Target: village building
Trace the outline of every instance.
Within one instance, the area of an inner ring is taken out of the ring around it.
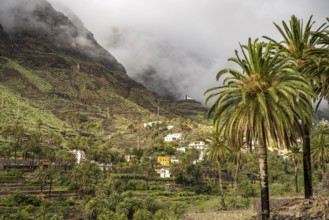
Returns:
[[[167,142],[177,141],[182,139],[182,133],[174,133],[172,134],[167,134],[169,135],[165,136],[164,141]]]
[[[184,147],[178,147],[180,148],[176,148],[176,151],[184,153],[186,152],[186,148]]]
[[[76,159],[76,163],[79,164],[84,160],[85,160],[86,156],[85,152],[82,150],[75,150],[75,149],[71,151],[70,152],[75,155]]]
[[[144,123],[144,127],[149,127],[147,126],[152,127],[157,124],[162,124],[162,122],[160,121],[154,121],[150,122]]]
[[[204,141],[194,141],[188,145],[190,146],[188,147],[193,148],[199,150],[203,150],[205,147],[206,146]]]
[[[173,158],[172,156],[170,162],[173,163],[178,163],[179,162],[178,157],[177,159],[174,155]]]
[[[167,130],[170,130],[174,128],[174,126],[172,125],[168,125],[167,128]]]
[[[288,151],[286,147],[279,147],[281,148],[269,146],[268,149],[268,150],[272,152],[276,152],[278,156],[282,156],[284,159],[288,158]]]
[[[159,156],[157,159],[157,163],[163,165],[169,165],[171,160],[171,157],[169,156]]]
[[[160,171],[160,177],[163,178],[170,178],[170,171],[171,170],[162,168]]]
[[[190,148],[194,148],[194,149],[198,150],[199,154],[199,156],[197,161],[203,161],[204,159],[206,149],[206,145],[204,141],[202,141],[196,140],[198,141],[194,141],[191,143],[189,145]]]
[[[171,175],[170,171],[170,167],[168,166],[160,166],[158,167],[157,167],[154,169],[156,173],[160,175],[160,178],[170,178]]]

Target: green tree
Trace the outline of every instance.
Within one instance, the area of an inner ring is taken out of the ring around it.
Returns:
[[[152,175],[154,176],[155,175],[155,171],[154,168],[157,163],[156,158],[152,156],[151,152],[145,151],[144,150],[144,155],[142,160],[140,166],[141,167],[143,171],[145,176],[146,176],[147,185],[149,184],[149,180]]]
[[[31,164],[34,165],[34,162],[36,158],[36,156],[39,156],[39,160],[42,153],[42,146],[41,148],[42,137],[39,133],[35,132],[32,132],[29,137],[28,140],[23,147],[23,153],[25,158],[30,158]]]
[[[236,57],[228,59],[240,67],[243,71],[238,71],[234,69],[223,69],[217,75],[217,81],[226,73],[230,74],[224,80],[223,85],[208,89],[205,94],[211,93],[207,99],[207,102],[213,98],[218,97],[209,110],[209,115],[213,114],[214,125],[220,133],[222,131],[224,136],[232,146],[241,146],[245,141],[249,147],[254,145],[258,148],[258,155],[259,159],[262,219],[268,219],[270,211],[269,206],[268,172],[267,163],[267,148],[270,139],[288,147],[292,145],[302,133],[300,124],[298,122],[299,119],[310,122],[312,119],[312,114],[311,97],[314,97],[310,83],[300,74],[293,68],[294,64],[291,59],[287,58],[283,59],[274,49],[273,44],[260,42],[256,39],[253,43],[250,38],[247,45],[241,46],[242,59],[236,50]]]
[[[179,162],[177,163],[172,164],[170,170],[173,176],[178,183],[187,184],[197,184],[201,182],[202,180],[202,173],[199,165],[195,164],[199,156],[199,152],[195,149],[194,148],[192,149],[188,149],[186,153],[182,153],[177,155]]]
[[[311,155],[315,163],[319,165],[321,172],[322,175],[324,175],[326,171],[325,167],[326,163],[329,159],[329,126],[326,122],[321,122],[315,129],[313,133],[312,134],[311,151]]]
[[[152,219],[153,214],[149,211],[146,209],[140,209],[138,210],[134,213],[133,220],[152,220],[153,218]]]
[[[25,130],[22,124],[18,121],[12,126],[9,126],[11,125],[5,127],[2,132],[4,137],[8,142],[8,139],[11,146],[14,151],[14,156],[15,164],[17,164],[17,152],[21,149],[25,135]]]
[[[75,166],[72,171],[72,181],[82,193],[89,195],[95,194],[96,186],[98,184],[100,177],[101,171],[96,163],[92,162],[88,160],[85,160],[84,162]]]
[[[58,175],[58,171],[56,167],[54,166],[49,166],[45,171],[46,179],[48,180],[49,186],[48,197],[51,198],[51,193],[54,180],[57,176]]]
[[[232,151],[230,155],[230,160],[234,162],[236,170],[235,169],[234,182],[234,208],[237,208],[237,196],[238,184],[238,180],[241,168],[241,164],[247,161],[247,156],[246,158],[245,153],[242,152],[241,147],[231,147]]]
[[[316,83],[314,87],[316,91],[320,98],[318,104],[320,104],[321,100],[324,99],[329,100],[329,25],[327,25],[324,29],[315,33],[316,36],[319,36],[320,39],[318,43],[321,47],[316,49],[312,51],[314,55],[310,61],[305,66],[308,72],[314,73],[315,78],[314,78]],[[327,18],[328,23],[329,22],[329,18]]]
[[[298,145],[293,145],[289,150],[287,155],[292,161],[294,165],[295,181],[295,192],[297,193],[299,192],[298,175],[298,163],[301,161],[302,157],[302,148]]]
[[[319,43],[320,38],[317,33],[321,33],[324,29],[324,25],[321,25],[318,29],[314,30],[313,26],[312,15],[309,19],[305,26],[302,21],[295,16],[292,16],[288,24],[284,21],[282,21],[282,27],[274,23],[284,40],[280,42],[278,42],[268,37],[265,37],[273,42],[279,49],[278,53],[283,57],[288,57],[293,58],[296,64],[295,69],[298,71],[314,83],[314,75],[310,68],[307,68],[308,63],[313,61],[314,55],[314,51],[316,51]],[[312,120],[302,120],[303,128],[303,159],[304,181],[304,188],[305,198],[309,198],[313,196],[312,183],[311,157],[310,132]]]
[[[57,151],[57,152],[55,156],[56,165],[61,168],[63,169],[63,167],[66,172],[68,167],[72,167],[76,162],[76,157],[73,153],[68,151],[69,150],[64,149]]]
[[[36,181],[39,182],[40,186],[40,192],[43,193],[43,187],[46,182],[47,177],[47,173],[45,169],[46,168],[40,167],[38,169],[34,171]]]
[[[207,158],[212,161],[216,161],[218,165],[219,186],[220,190],[221,198],[221,202],[222,208],[226,209],[225,198],[224,190],[222,180],[222,163],[229,158],[231,151],[227,144],[227,141],[221,138],[219,134],[220,133],[214,132],[207,137],[206,141],[208,145]]]

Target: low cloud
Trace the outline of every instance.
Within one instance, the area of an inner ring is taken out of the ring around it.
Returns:
[[[115,58],[109,54],[106,50],[99,46],[95,40],[92,33],[87,30],[79,19],[71,13],[72,20],[70,20],[62,13],[57,11],[45,0],[1,0],[0,5],[0,23],[8,33],[12,33],[27,30],[32,33],[42,35],[58,48],[69,52],[78,53],[79,55],[91,57],[100,61],[106,65],[112,70],[125,71],[121,65],[117,63]]]

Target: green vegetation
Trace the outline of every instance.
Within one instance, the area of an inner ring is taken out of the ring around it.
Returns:
[[[24,77],[32,84],[37,87],[40,91],[45,92],[52,90],[54,88],[46,81],[39,77],[31,71],[26,69],[17,63],[12,60],[8,59],[9,58],[0,57],[0,59],[2,59],[6,60],[6,63],[1,67],[4,69],[11,69],[15,70]]]
[[[311,100],[318,97],[328,99],[328,31],[326,25],[314,31],[311,18],[305,27],[296,17],[291,17],[290,26],[283,22],[283,28],[276,26],[285,39],[281,43],[267,37],[268,43],[250,39],[231,60],[241,69],[223,69],[217,75],[217,80],[225,77],[223,85],[208,90],[208,100],[216,99],[208,114],[214,122],[214,129],[209,120],[204,119],[204,108],[197,102],[176,101],[160,103],[161,98],[132,80],[124,73],[112,71],[109,66],[90,58],[81,56],[71,51],[53,51],[43,42],[30,36],[11,36],[12,43],[20,38],[32,45],[37,42],[40,47],[37,53],[22,42],[15,57],[0,57],[0,154],[1,158],[0,185],[0,219],[148,219],[182,219],[184,215],[193,215],[198,218],[200,213],[210,216],[230,219],[227,213],[242,218],[233,211],[244,209],[246,219],[253,214],[252,207],[256,207],[261,196],[262,219],[267,219],[269,215],[269,196],[284,197],[297,197],[304,186],[305,197],[313,195],[312,186],[323,196],[329,195],[329,182],[327,172],[329,127],[326,121],[312,127],[313,112]],[[174,133],[181,133],[182,137],[170,142],[163,140],[166,136]],[[77,151],[86,153],[86,157],[78,164],[76,158]],[[311,133],[311,146],[305,137]],[[304,182],[300,170],[306,170]],[[311,175],[310,161],[313,166],[313,183]],[[7,45],[0,45],[3,51]],[[159,116],[156,111],[161,108]]]
[[[23,125],[27,125],[30,126],[25,129],[32,128],[36,128],[38,123],[38,122],[42,122],[43,127],[45,127],[45,130],[62,131],[67,125],[67,130],[70,127],[64,122],[59,119],[49,111],[37,108],[30,104],[30,100],[24,98],[20,96],[15,92],[8,89],[2,85],[0,85],[0,94],[1,92],[0,100],[1,106],[0,117],[0,121],[2,126],[7,125],[13,125],[18,122]]]
[[[218,80],[225,76],[223,85],[209,89],[205,92],[210,94],[207,101],[216,98],[215,102],[210,109],[209,114],[213,116],[214,125],[217,131],[224,136],[230,146],[240,148],[246,143],[251,150],[254,146],[258,151],[260,175],[261,209],[262,219],[270,219],[269,195],[268,162],[267,150],[270,146],[279,144],[288,148],[298,144],[298,139],[303,139],[304,190],[305,198],[310,198],[313,194],[312,186],[310,130],[313,119],[312,99],[316,99],[316,92],[322,97],[326,97],[327,85],[325,85],[328,75],[328,44],[325,43],[328,37],[328,26],[324,24],[317,29],[313,30],[312,16],[305,25],[293,15],[288,25],[283,20],[282,27],[275,25],[284,39],[281,43],[265,36],[271,42],[261,42],[249,40],[247,45],[240,45],[242,56],[236,51],[236,57],[228,59],[236,64],[241,70],[227,69],[220,70],[216,78]],[[318,141],[324,143],[324,137],[319,136],[320,140],[313,141],[313,157],[321,161],[327,161],[326,156],[316,156],[316,146],[321,145],[320,149],[326,147],[322,144],[318,144]],[[298,190],[298,168],[296,155],[294,155],[296,192]],[[282,184],[273,187],[281,191]]]

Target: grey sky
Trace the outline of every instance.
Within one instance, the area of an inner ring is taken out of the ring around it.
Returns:
[[[69,9],[80,18],[84,24],[94,35],[97,41],[124,65],[129,75],[143,81],[142,73],[151,68],[155,71],[151,75],[153,80],[148,87],[157,88],[163,86],[178,98],[182,98],[186,94],[201,101],[205,99],[203,93],[207,88],[216,85],[215,76],[218,70],[228,66],[227,59],[234,54],[234,49],[238,48],[238,42],[245,43],[249,37],[255,38],[267,35],[277,39],[279,35],[274,27],[273,22],[280,23],[282,19],[287,21],[294,14],[298,17],[307,20],[312,13],[317,26],[324,22],[328,14],[329,4],[328,0],[215,0],[88,0],[50,0],[57,10]]]

